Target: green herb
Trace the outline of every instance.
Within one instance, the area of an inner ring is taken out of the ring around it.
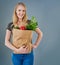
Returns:
[[[33,30],[33,31],[37,28],[38,24],[36,19],[33,15],[32,17],[29,24],[27,24],[26,29],[29,30]]]
[[[18,26],[14,26],[15,29],[19,29],[19,27]]]

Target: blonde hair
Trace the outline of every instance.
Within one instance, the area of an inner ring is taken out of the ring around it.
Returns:
[[[15,26],[18,21],[18,18],[16,14],[16,10],[19,5],[22,5],[25,9],[26,11],[26,7],[24,3],[21,2],[17,3],[17,4],[14,9],[13,16],[13,23]],[[25,22],[27,22],[27,15],[25,10],[25,14],[22,21]]]

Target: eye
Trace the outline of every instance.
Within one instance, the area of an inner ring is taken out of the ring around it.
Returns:
[[[22,11],[20,9],[17,11]]]
[[[25,10],[22,11],[25,12]]]

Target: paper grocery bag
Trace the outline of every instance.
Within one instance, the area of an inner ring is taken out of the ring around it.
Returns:
[[[30,53],[32,49],[32,30],[25,30],[13,29],[13,45],[17,48],[19,48],[24,45],[26,48],[26,45],[28,49],[28,53]]]

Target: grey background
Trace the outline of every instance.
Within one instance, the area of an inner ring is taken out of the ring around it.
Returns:
[[[35,57],[34,61],[34,65],[60,65],[60,27],[59,29],[60,25],[60,0],[0,0],[0,65],[12,65],[11,56],[11,52],[12,54],[11,50],[6,47],[5,47],[4,43],[5,45],[4,41],[5,37],[6,29],[7,24],[12,21],[12,16],[14,7],[18,1],[19,3],[20,1],[25,3],[27,7],[27,14],[29,19],[31,19],[31,16],[35,16],[36,17],[39,24],[38,25],[41,30],[42,30],[43,34],[43,38],[40,44],[37,49],[34,49],[34,57]],[[35,32],[33,35],[33,43],[35,40],[37,35],[36,34]]]

